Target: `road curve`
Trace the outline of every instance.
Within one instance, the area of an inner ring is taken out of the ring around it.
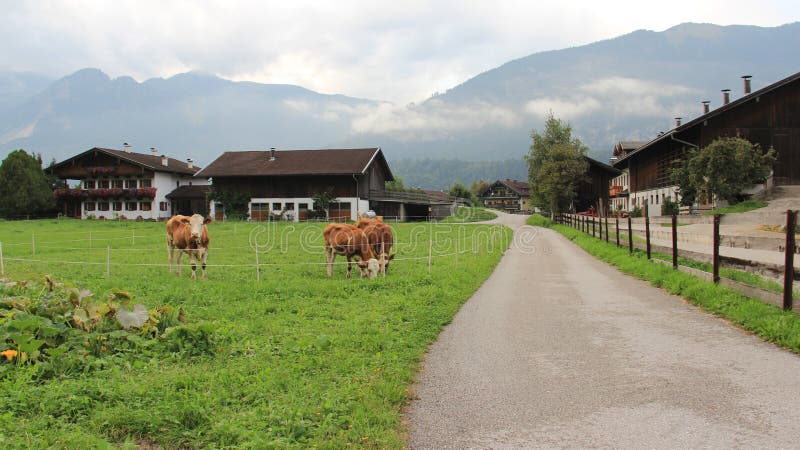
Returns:
[[[642,281],[630,277],[597,260],[552,230],[524,226],[524,217],[502,215],[497,221],[514,227],[516,239],[491,276],[459,312],[428,351],[412,391],[414,399],[405,411],[411,449],[471,448],[590,447],[797,447],[800,439],[800,357],[750,335]]]

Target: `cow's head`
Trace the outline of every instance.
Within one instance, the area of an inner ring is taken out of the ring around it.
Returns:
[[[379,272],[385,275],[388,273],[389,262],[395,257],[395,253],[391,254],[381,253],[379,261]]]
[[[188,224],[190,228],[191,238],[194,243],[199,247],[202,243],[203,231],[203,226],[211,222],[213,220],[210,218],[205,218],[199,214],[194,214],[190,217],[183,219],[183,222]]]
[[[378,260],[374,258],[371,258],[366,261],[361,261],[357,262],[357,264],[361,270],[361,276],[362,278],[366,277],[371,279],[376,277],[379,271],[380,266]]]

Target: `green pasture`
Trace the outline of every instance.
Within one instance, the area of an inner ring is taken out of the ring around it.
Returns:
[[[459,207],[454,214],[442,220],[443,223],[464,223],[486,221],[497,218],[497,214],[490,210],[480,207]]]
[[[168,273],[164,223],[55,220],[0,222],[4,280],[0,285],[0,299],[12,300],[46,294],[45,274],[57,282],[92,292],[99,299],[122,289],[149,308],[165,305],[184,312],[186,325],[211,329],[213,346],[205,353],[180,350],[121,355],[91,370],[64,372],[54,378],[45,378],[36,363],[5,361],[0,376],[0,448],[89,448],[104,447],[223,448],[343,448],[348,447],[401,448],[405,439],[401,411],[410,396],[408,389],[425,349],[490,273],[511,240],[510,229],[496,225],[394,224],[397,254],[386,278],[360,279],[357,267],[347,280],[342,258],[338,257],[333,278],[326,276],[322,237],[323,223],[211,223],[208,280],[191,280],[188,257],[184,256],[182,276]],[[14,315],[0,304],[0,326]],[[27,281],[24,291],[10,285],[13,281]],[[0,351],[12,348],[10,341],[0,342]]]

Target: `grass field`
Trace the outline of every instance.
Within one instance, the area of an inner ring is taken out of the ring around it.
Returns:
[[[77,448],[155,446],[170,448],[242,447],[399,448],[403,446],[402,408],[409,396],[407,388],[428,345],[492,270],[510,241],[510,230],[496,225],[394,224],[397,254],[387,277],[368,280],[344,278],[345,267],[338,263],[332,279],[325,272],[321,233],[324,223],[292,224],[211,223],[208,280],[190,280],[187,256],[180,278],[168,272],[163,222],[44,221],[0,222],[0,240],[6,280],[29,280],[29,297],[47,290],[36,287],[46,273],[57,281],[89,290],[102,299],[115,289],[123,289],[146,306],[167,305],[183,310],[188,324],[204,324],[213,330],[213,347],[210,353],[146,353],[126,361],[124,355],[92,371],[65,373],[55,379],[44,379],[30,361],[0,374],[0,448]],[[19,292],[0,285],[0,298],[10,299]],[[0,305],[0,326],[11,317],[7,306]]]
[[[446,223],[465,223],[491,220],[497,218],[497,214],[487,209],[480,207],[459,207],[453,215],[446,218],[441,222]]]

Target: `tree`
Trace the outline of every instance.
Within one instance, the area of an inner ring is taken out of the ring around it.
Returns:
[[[578,188],[584,180],[588,167],[588,163],[585,158],[588,148],[584,146],[578,138],[573,138],[571,125],[555,118],[551,111],[546,118],[544,132],[540,134],[535,129],[531,135],[533,143],[526,158],[528,167],[531,198],[534,205],[550,211],[551,216],[567,209],[576,196]]]
[[[449,195],[454,197],[467,199],[470,204],[475,204],[475,200],[472,192],[463,184],[459,182],[455,182],[448,191]]]
[[[329,215],[329,211],[330,205],[336,198],[333,193],[332,188],[326,191],[314,193],[312,196],[312,200],[314,205],[313,214],[309,214],[309,218],[314,218],[327,219]]]
[[[234,191],[220,190],[212,187],[210,192],[208,198],[222,204],[228,219],[233,220],[241,220],[247,217],[248,206],[250,201],[250,195],[242,192]]]
[[[480,195],[490,187],[491,183],[482,179],[478,181],[475,181],[471,184],[470,189],[476,201],[476,203],[481,202]]]
[[[397,191],[402,192],[407,190],[404,184],[403,179],[399,176],[395,175],[393,181],[385,181],[385,190],[390,191]]]
[[[50,180],[43,170],[41,156],[30,155],[25,151],[21,149],[11,152],[0,165],[0,215],[9,218],[22,215],[38,215],[49,212],[54,208],[55,204]]]
[[[753,185],[764,182],[769,175],[772,165],[775,160],[775,151],[771,148],[763,152],[758,144],[754,144],[743,138],[734,137],[732,138],[718,138],[702,149],[694,149],[688,153],[688,158],[681,166],[673,170],[672,177],[678,188],[682,204],[692,204],[696,198],[720,198],[732,204],[741,200],[742,193]]]

